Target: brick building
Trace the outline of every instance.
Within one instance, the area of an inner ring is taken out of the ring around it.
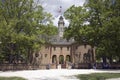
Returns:
[[[74,41],[74,39],[70,39],[69,41],[65,39],[63,39],[64,27],[64,20],[62,16],[60,16],[58,23],[58,34],[53,36],[52,37],[50,40],[51,44],[48,44],[42,47],[40,52],[34,55],[35,59],[34,57],[34,62],[39,65],[45,65],[50,64],[51,66],[51,68],[57,68],[57,65],[61,64],[62,66],[62,68],[66,68],[69,64],[77,64],[77,66],[79,66],[78,64],[83,64],[83,67],[85,63],[94,63],[95,59],[95,49],[93,48],[89,45],[79,44]]]

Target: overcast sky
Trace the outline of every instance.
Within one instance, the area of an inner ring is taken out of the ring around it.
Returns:
[[[82,6],[85,1],[86,0],[40,0],[43,7],[46,12],[50,12],[53,16],[55,19],[53,21],[55,26],[57,26],[58,20],[60,15],[64,13],[65,11],[73,5],[80,6],[78,5]],[[64,20],[65,22],[65,26],[68,26],[69,24],[70,23],[66,20]],[[61,5],[62,8],[60,8]],[[60,12],[61,9],[61,14]]]

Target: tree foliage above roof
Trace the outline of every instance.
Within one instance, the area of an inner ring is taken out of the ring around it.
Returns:
[[[68,28],[66,28],[64,36],[65,37],[69,39],[72,37],[78,42],[84,42],[97,47],[96,52],[98,58],[103,57],[101,58],[105,57],[109,59],[111,63],[112,59],[116,59],[116,60],[120,61],[120,43],[120,25],[119,20],[120,22],[120,11],[119,13],[120,7],[120,1],[118,0],[87,0],[83,7],[77,6],[79,7],[73,6],[71,6],[65,13],[65,17],[70,20],[70,24]]]

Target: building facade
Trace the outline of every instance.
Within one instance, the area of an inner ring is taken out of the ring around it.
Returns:
[[[85,63],[94,63],[95,61],[95,49],[93,48],[89,45],[79,44],[74,41],[74,39],[70,39],[69,41],[63,38],[64,28],[64,20],[62,16],[60,16],[58,23],[58,34],[53,36],[52,37],[50,40],[50,44],[47,44],[41,48],[40,52],[36,54],[34,54],[34,61],[36,64],[37,65],[45,65],[50,64],[51,66],[51,68],[57,68],[58,65],[61,65],[62,68],[67,68],[67,66],[71,64],[74,65],[72,64],[77,64],[78,67],[78,64]]]

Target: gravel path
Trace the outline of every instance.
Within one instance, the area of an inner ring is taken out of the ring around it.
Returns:
[[[12,71],[2,72],[1,70],[0,75],[0,76],[9,77],[16,76],[25,78],[29,80],[79,80],[75,77],[73,76],[79,74],[83,74],[98,73],[102,73],[106,72],[113,73],[120,73],[120,70],[101,70],[87,69],[51,69],[49,70],[31,70],[17,71]],[[113,80],[120,80],[120,78],[118,79],[112,79]],[[110,79],[108,79],[108,80],[112,80]]]

